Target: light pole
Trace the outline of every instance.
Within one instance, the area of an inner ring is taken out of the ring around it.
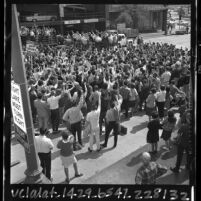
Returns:
[[[63,24],[64,10],[64,5],[63,4],[59,4],[59,10],[60,24],[60,29],[62,36],[63,34],[64,31],[63,30]]]
[[[27,168],[25,172],[26,177],[23,183],[30,184],[49,184],[51,183],[43,174],[41,170],[42,169],[39,165],[39,162],[35,145],[35,137],[33,124],[31,112],[30,101],[28,91],[26,76],[24,62],[22,52],[22,46],[20,37],[18,17],[17,16],[17,9],[15,4],[13,4],[12,7],[12,50],[11,54],[12,60],[11,64],[12,66],[14,82],[11,86],[11,103],[13,115],[15,126],[15,133],[16,137],[19,141],[24,147],[26,159]],[[19,103],[17,108],[16,105],[17,103]]]

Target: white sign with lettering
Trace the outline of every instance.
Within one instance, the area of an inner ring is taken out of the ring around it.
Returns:
[[[80,23],[80,20],[71,20],[67,21],[64,21],[64,24],[76,24]]]
[[[100,21],[97,19],[86,19],[85,18],[84,23],[89,23],[96,22]]]
[[[31,53],[36,53],[38,51],[35,45],[33,44],[27,44],[26,46],[26,50]]]
[[[23,106],[22,98],[21,94],[21,90],[19,85],[13,82],[11,82],[11,105],[13,116],[14,123],[21,129],[26,133],[27,133],[25,120]]]

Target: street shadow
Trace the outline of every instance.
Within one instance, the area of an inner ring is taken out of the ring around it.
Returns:
[[[156,161],[160,158],[162,158],[160,157],[164,154],[162,153],[167,151],[165,150],[164,150],[160,147],[159,151],[155,154],[152,154],[151,152],[151,159],[152,161]]]
[[[177,153],[176,148],[174,147],[169,151],[167,151],[163,154],[162,154],[161,158],[162,160],[166,160],[170,158],[173,158]]]
[[[148,121],[144,122],[138,125],[134,126],[130,132],[130,133],[135,134],[139,131],[147,127]]]
[[[47,135],[46,136],[52,140],[56,139],[57,138],[61,137],[61,132],[57,132],[59,133],[53,133],[55,134],[51,133]]]
[[[138,116],[142,117],[143,116],[146,114],[145,111],[139,111],[135,113],[133,117]]]
[[[141,157],[142,153],[141,153],[136,156],[132,158],[130,162],[126,164],[128,167],[131,167],[136,165],[141,162]]]
[[[187,180],[189,180],[189,172],[184,169],[182,169],[180,173],[176,174],[171,172],[171,174],[167,174],[166,176],[159,177],[157,180],[157,184],[175,184],[180,185]]]
[[[56,184],[64,184],[68,186],[72,180],[73,180],[78,177],[73,176],[75,177],[72,177],[68,180],[70,180],[68,185],[65,180],[59,183]]]
[[[96,159],[102,155],[103,155],[103,153],[107,152],[112,150],[113,149],[112,147],[107,149],[103,149],[99,152],[95,151],[90,152],[86,151],[87,152],[81,153],[76,155],[77,160],[82,160],[80,159],[84,160],[91,159]]]
[[[51,160],[55,160],[54,159],[60,156],[60,150],[58,150],[56,151],[51,154]]]
[[[138,162],[139,164],[141,160],[141,156],[144,151],[148,151],[148,145],[147,144],[141,147],[137,150],[138,154],[136,156],[132,157],[130,161],[126,164],[128,167],[132,167],[138,164]]]
[[[132,167],[136,165],[141,162],[141,158],[142,154],[144,151],[148,151],[148,145],[145,145],[139,149],[138,150],[139,154],[137,156],[133,157],[132,158],[129,163],[125,164],[129,167]],[[160,158],[161,154],[165,151],[161,149],[155,154],[150,153],[151,157],[151,161],[156,161]]]

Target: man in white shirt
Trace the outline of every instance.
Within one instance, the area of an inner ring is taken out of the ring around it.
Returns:
[[[171,74],[168,68],[165,68],[165,72],[161,75],[161,85],[164,85],[166,87],[169,83],[171,76]]]
[[[96,141],[97,151],[99,151],[101,150],[100,145],[100,136],[99,131],[100,133],[99,124],[100,111],[101,103],[101,99],[99,95],[98,104],[97,102],[92,105],[92,111],[87,114],[86,123],[90,125],[91,129],[89,143],[89,149],[88,147],[89,152],[92,152],[93,148],[94,139],[94,135],[95,135]]]
[[[41,163],[41,167],[43,168],[42,172],[44,173],[49,180],[53,180],[51,178],[51,150],[52,150],[54,146],[51,140],[45,136],[45,131],[42,129],[40,129],[40,134],[39,136],[35,136],[36,149],[38,153],[39,158]]]
[[[162,121],[164,117],[164,109],[166,98],[166,92],[165,87],[166,86],[162,85],[161,84],[160,91],[156,93],[156,98],[158,111],[159,117]]]
[[[52,125],[53,133],[58,132],[59,123],[60,121],[59,106],[59,101],[62,96],[63,96],[63,91],[61,95],[56,96],[56,91],[54,90],[51,91],[51,95],[47,100],[48,105],[49,103],[51,114],[51,121]]]

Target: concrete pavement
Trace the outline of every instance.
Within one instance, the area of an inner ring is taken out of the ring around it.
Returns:
[[[176,45],[177,48],[186,48],[190,49],[191,45],[191,36],[190,34],[178,35],[164,35],[164,32],[161,32],[157,33],[151,33],[141,34],[145,42],[153,42],[166,43]]]
[[[113,143],[113,136],[110,136],[108,144],[108,147],[104,149],[99,152],[95,152],[89,153],[87,149],[88,147],[88,138],[85,138],[84,141],[85,147],[81,150],[75,152],[76,156],[78,160],[79,171],[85,175],[79,178],[73,178],[74,172],[72,165],[69,169],[70,170],[71,184],[90,184],[88,183],[97,184],[133,184],[136,171],[139,166],[139,156],[142,151],[149,151],[149,146],[146,142],[146,140],[148,117],[142,112],[126,121],[121,123],[128,128],[128,134],[124,136],[119,136],[118,142],[118,146],[114,149],[112,149]],[[26,164],[24,155],[24,151],[21,145],[15,142],[13,138],[11,148],[11,162],[20,158],[21,163],[11,168],[11,183],[16,183],[20,181],[24,178],[24,172],[26,168]],[[53,136],[53,142],[55,146],[52,153],[52,169],[53,183],[58,184],[64,183],[65,177],[64,171],[61,162],[59,155],[59,151],[56,147],[57,142],[60,138],[60,134]],[[175,148],[170,153],[166,153],[165,160],[161,154],[159,154],[163,152],[160,149],[158,156],[157,161],[169,167],[174,165],[176,160],[175,153]],[[188,182],[188,176],[182,172],[181,177],[186,179],[182,180],[177,177],[169,172],[164,177],[173,178],[161,180],[161,184],[162,183],[170,182],[167,184],[172,184],[176,183],[180,184],[184,182]],[[161,139],[160,141],[160,146],[165,143]],[[104,140],[104,134],[101,138],[101,140]],[[96,149],[95,144],[93,149]]]

